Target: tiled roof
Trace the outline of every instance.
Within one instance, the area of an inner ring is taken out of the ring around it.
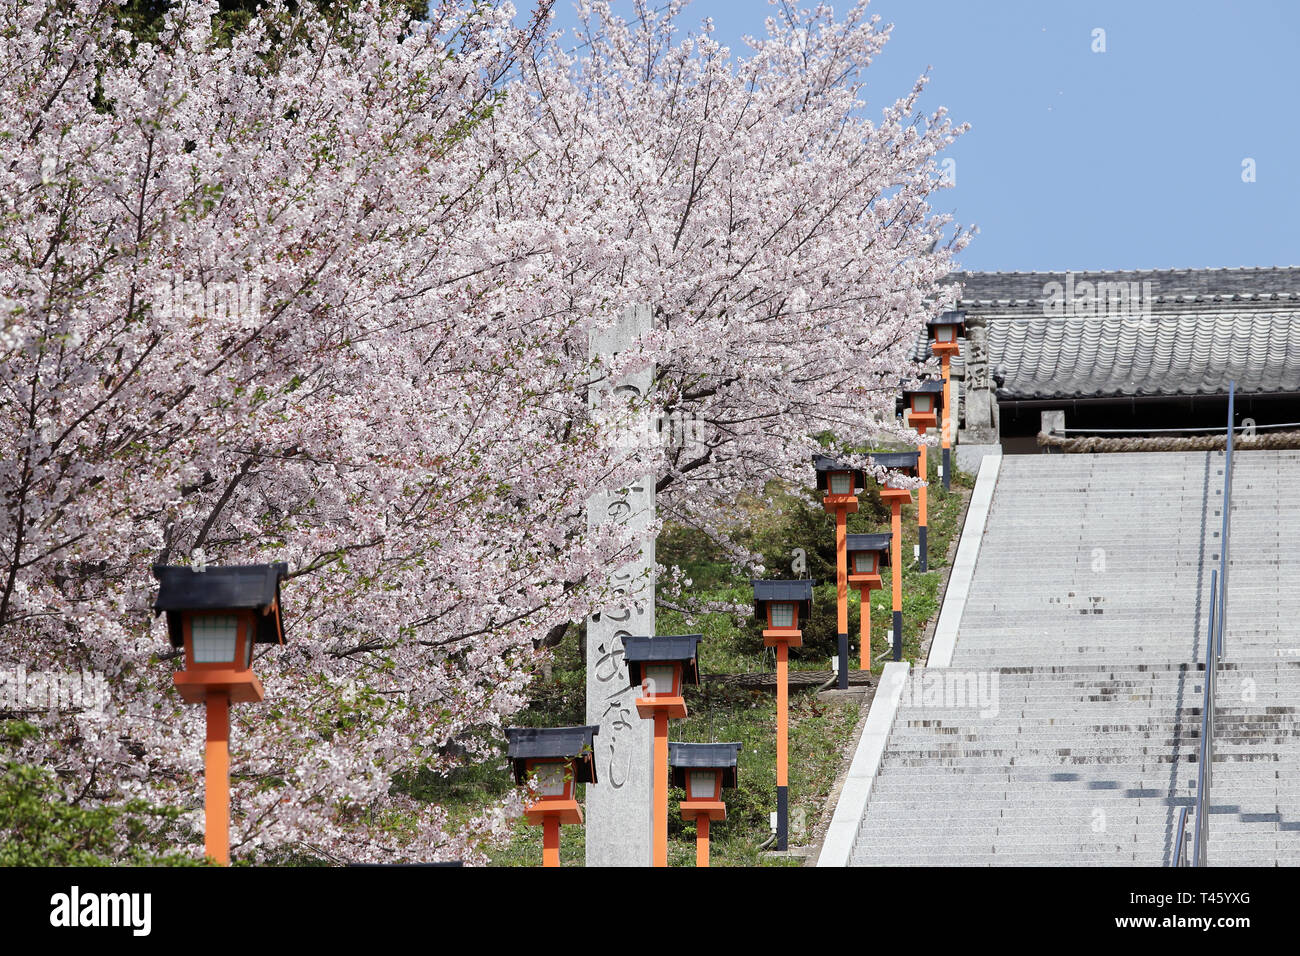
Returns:
[[[698,645],[702,638],[700,634],[686,635],[658,636],[635,636],[623,635],[625,649],[624,660],[630,662],[676,661],[696,658]]]
[[[915,472],[919,465],[919,452],[912,452],[875,452],[870,455],[870,459],[874,465],[885,468],[905,471],[909,469]]]
[[[970,312],[973,306],[1020,302],[1039,303],[1048,295],[1044,287],[1053,282],[1064,284],[1072,275],[1074,285],[1084,282],[1149,282],[1151,292],[1157,301],[1255,301],[1261,298],[1300,303],[1300,267],[1268,267],[1264,268],[1041,272],[955,272],[948,279],[962,283],[963,293],[958,307]]]
[[[1235,380],[1239,394],[1300,390],[1300,311],[1296,312],[1219,312],[1188,314],[1154,315],[1145,320],[1114,318],[1092,319],[1076,324],[1043,317],[989,322],[990,361],[1001,368],[1005,377],[999,398],[1081,397],[1215,394],[1227,391],[1228,381]]]
[[[805,579],[796,580],[755,580],[751,582],[753,586],[756,600],[796,601],[811,601],[813,581]]]
[[[1300,391],[1300,267],[1055,273],[1050,272],[956,273],[949,277],[963,286],[959,307],[986,323],[989,366],[1003,378],[997,394],[1002,399],[1203,395],[1226,392],[1228,380],[1235,380],[1240,394]],[[930,353],[924,333],[918,336],[916,357],[923,360]],[[1071,300],[1090,290],[1093,297],[1082,308],[1071,306]]]
[[[669,766],[674,767],[718,767],[735,766],[742,744],[737,742],[715,743],[686,743],[669,741]]]

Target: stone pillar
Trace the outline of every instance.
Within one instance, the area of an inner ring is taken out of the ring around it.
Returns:
[[[961,380],[954,379],[954,387],[959,387],[961,395],[955,456],[960,467],[971,474],[977,472],[983,454],[1000,453],[1000,426],[995,384],[990,371],[986,322],[978,316],[969,315],[967,321],[966,342]]]
[[[623,635],[655,635],[654,579],[655,539],[646,533],[639,556],[614,573],[615,600],[588,619],[586,647],[586,723],[601,727],[595,739],[596,785],[587,785],[584,805],[586,866],[650,866],[652,841],[652,722],[641,719],[634,705],[641,689],[630,687],[627,668],[623,660]],[[589,529],[613,521],[625,523],[634,530],[649,527],[655,518],[654,477],[648,475],[628,488],[598,491],[589,499],[587,514]],[[600,335],[591,336],[591,354],[616,354],[636,346],[637,340],[651,329],[652,309],[646,304],[627,307],[613,327]],[[615,384],[603,383],[590,389],[589,400],[594,407],[605,393],[616,388],[622,394],[646,395],[653,383],[653,369],[647,369]]]
[[[975,444],[989,444],[998,442],[998,421],[995,388],[990,371],[987,344],[987,328],[972,316],[968,321],[966,341],[967,346],[962,379],[963,414],[959,423],[960,441]]]

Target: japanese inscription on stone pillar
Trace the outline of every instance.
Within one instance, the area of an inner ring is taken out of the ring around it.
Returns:
[[[961,393],[964,403],[960,407],[963,413],[959,435],[961,443],[988,444],[998,442],[998,421],[994,387],[989,366],[986,325],[982,320],[973,316],[968,319],[967,334],[967,353],[964,357],[964,373],[961,383]]]
[[[613,600],[587,621],[586,662],[586,723],[601,727],[595,739],[597,784],[586,786],[585,811],[586,866],[648,866],[651,861],[652,821],[652,722],[639,717],[634,703],[641,689],[629,687],[628,671],[623,659],[623,635],[655,635],[654,588],[655,541],[646,530],[639,556],[613,573]],[[626,488],[598,490],[588,501],[588,526],[593,528],[614,520],[634,529],[649,528],[654,520],[654,478],[648,475]],[[638,339],[651,330],[652,312],[648,304],[626,308],[612,329],[591,336],[591,354],[616,354],[635,347]],[[642,370],[614,384],[604,382],[590,388],[589,400],[594,408],[610,390],[629,397],[645,396],[653,384],[653,369]]]

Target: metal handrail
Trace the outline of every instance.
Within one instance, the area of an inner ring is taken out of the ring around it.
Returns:
[[[1217,672],[1224,648],[1232,483],[1233,424],[1235,415],[1235,382],[1229,382],[1228,418],[1226,431],[1222,526],[1220,544],[1220,568],[1211,572],[1210,604],[1206,648],[1204,661],[1205,673],[1201,737],[1195,806],[1195,841],[1191,866],[1208,866],[1209,817],[1214,749]],[[1186,807],[1179,816],[1185,825]],[[1180,832],[1180,848],[1184,837]],[[1175,852],[1185,852],[1185,848]]]
[[[1187,829],[1188,807],[1184,805],[1179,807],[1175,823],[1175,841],[1171,865],[1175,867],[1184,867],[1189,866],[1187,847]]]

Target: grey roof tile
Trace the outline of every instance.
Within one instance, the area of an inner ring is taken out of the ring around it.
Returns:
[[[950,277],[964,286],[959,306],[986,323],[990,365],[1006,375],[998,394],[1003,399],[1204,395],[1226,392],[1228,380],[1236,380],[1238,394],[1300,391],[1300,267],[1064,273],[1056,272],[955,273]],[[1063,290],[1069,280],[1076,294],[1084,282],[1109,284],[1111,313],[1047,314],[1058,283]],[[930,355],[925,332],[919,333],[913,358],[921,362]],[[1117,291],[1125,285],[1135,292],[1126,304]]]

